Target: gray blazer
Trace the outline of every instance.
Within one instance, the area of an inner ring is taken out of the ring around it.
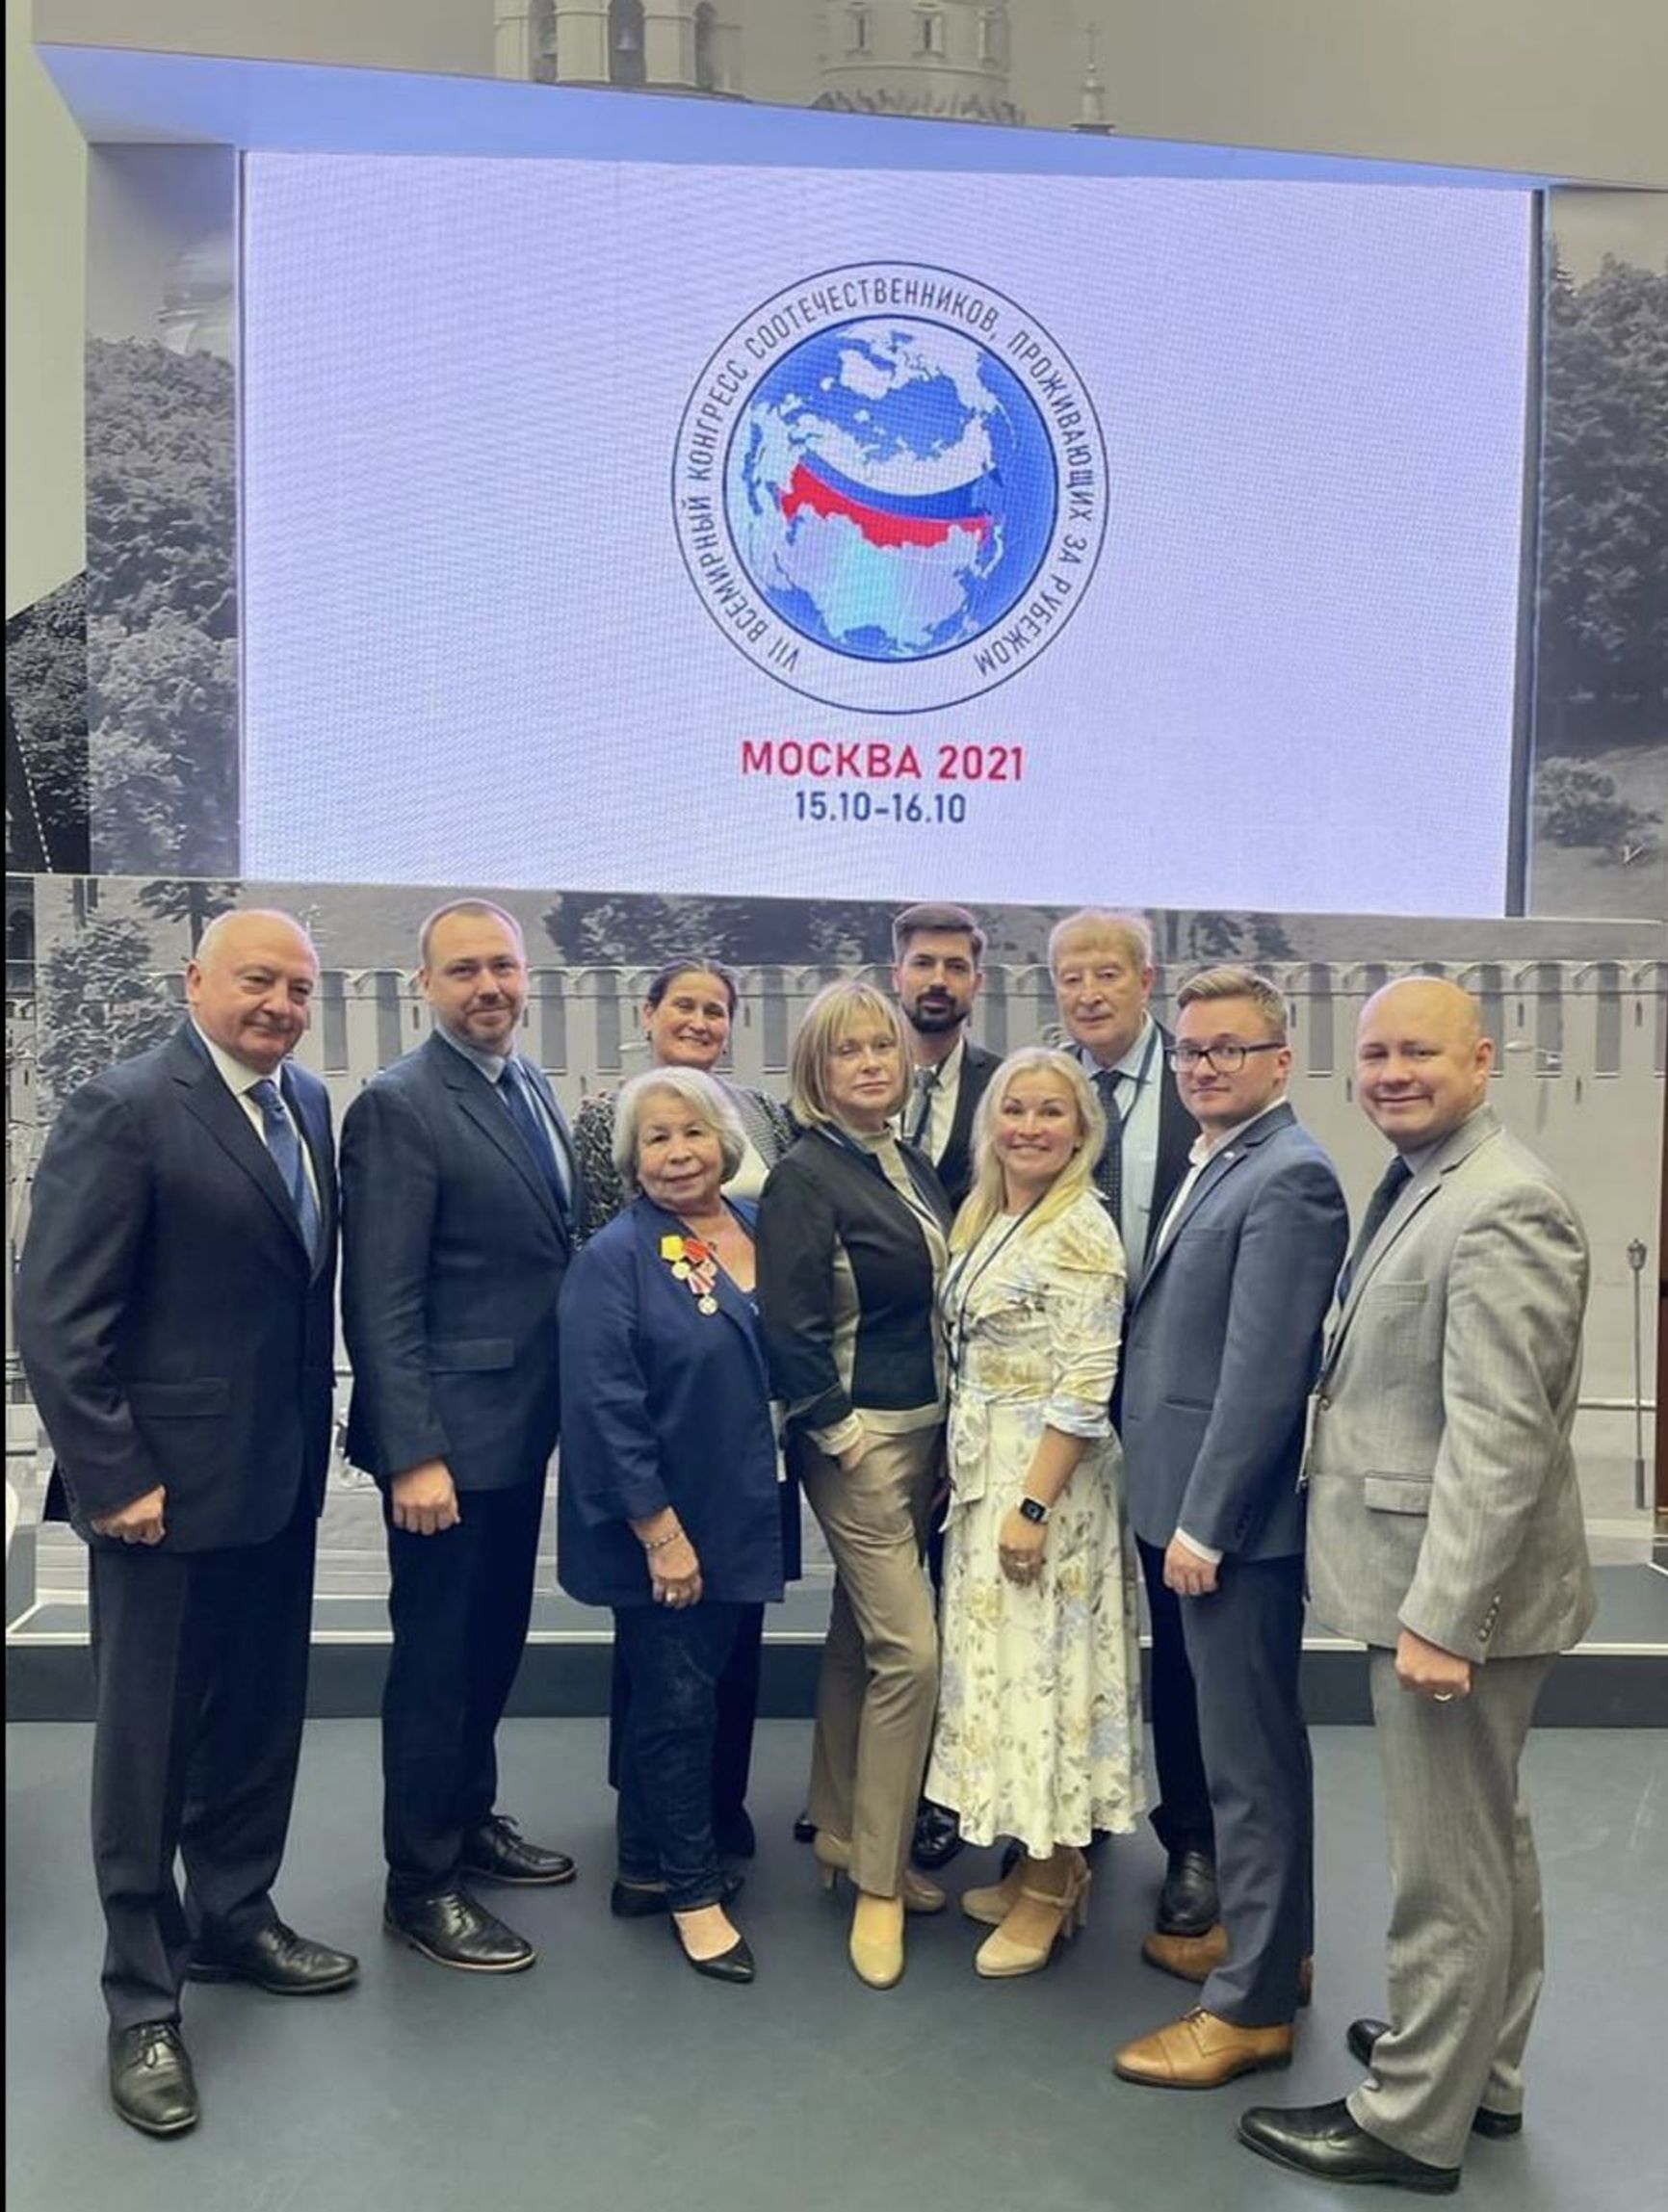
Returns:
[[[1197,1542],[1253,1560],[1300,1554],[1305,1547],[1299,1481],[1308,1396],[1319,1363],[1322,1325],[1347,1244],[1347,1212],[1333,1164],[1284,1103],[1232,1139],[1204,1167],[1168,1239],[1150,1262],[1128,1314],[1121,1420],[1132,1524],[1145,1543],[1162,1548],[1182,1525]]]
[[[1393,1648],[1401,1627],[1469,1659],[1553,1653],[1577,1642],[1593,1617],[1594,1600],[1570,1437],[1578,1391],[1588,1259],[1583,1228],[1547,1168],[1480,1107],[1417,1169],[1356,1270],[1321,1367],[1307,1464],[1310,1494],[1308,1570],[1313,1609],[1336,1631]]]

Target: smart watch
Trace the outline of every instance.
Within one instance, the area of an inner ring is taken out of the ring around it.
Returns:
[[[1038,1498],[1026,1495],[1021,1497],[1018,1503],[1018,1511],[1027,1521],[1039,1525],[1047,1522],[1050,1515],[1050,1507]]]

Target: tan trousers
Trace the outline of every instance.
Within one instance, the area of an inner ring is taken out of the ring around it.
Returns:
[[[941,1467],[943,1429],[934,1425],[901,1435],[874,1435],[860,1465],[850,1473],[819,1452],[807,1448],[800,1470],[803,1488],[827,1542],[836,1569],[830,1625],[821,1670],[808,1810],[817,1828],[851,1844],[851,1877],[859,1888],[878,1896],[898,1895],[910,1844],[933,1725],[937,1695],[937,1639],[931,1593],[921,1561],[930,1502]]]

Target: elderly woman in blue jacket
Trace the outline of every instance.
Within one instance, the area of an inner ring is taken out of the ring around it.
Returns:
[[[621,1748],[615,1913],[667,1912],[688,1962],[700,1973],[734,1983],[752,1980],[755,1962],[724,1908],[736,1886],[722,1871],[714,1836],[713,1760],[717,1684],[754,1607],[783,1595],[783,1517],[765,1352],[755,1304],[751,1208],[721,1195],[746,1142],[733,1107],[710,1076],[670,1066],[636,1077],[617,1095],[613,1158],[633,1202],[587,1243],[567,1275],[560,1314],[564,1418],[559,1481],[559,1579],[579,1601],[610,1606],[630,1692]]]

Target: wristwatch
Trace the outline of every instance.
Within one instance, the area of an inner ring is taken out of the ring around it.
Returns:
[[[1047,1504],[1032,1496],[1024,1495],[1018,1502],[1018,1511],[1027,1521],[1039,1525],[1047,1522],[1051,1509]]]

